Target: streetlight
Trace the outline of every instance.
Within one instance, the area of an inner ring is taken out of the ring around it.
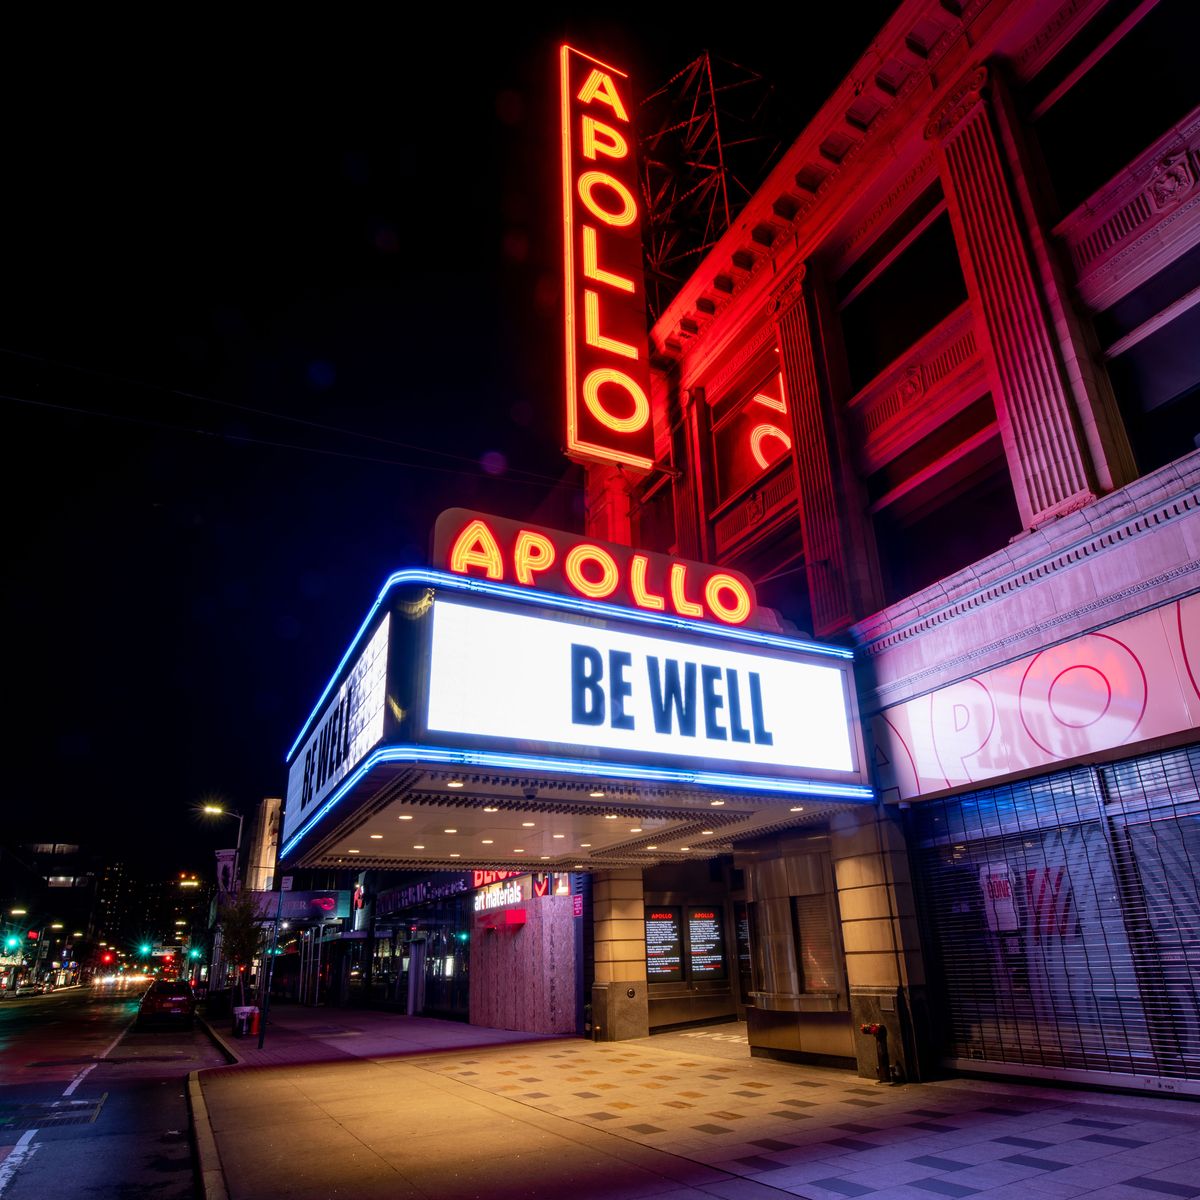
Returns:
[[[228,809],[221,805],[207,803],[202,806],[203,814],[210,816],[229,816],[236,817],[238,821],[238,831],[235,849],[233,879],[235,886],[240,882],[239,865],[240,846],[243,824],[243,815],[236,811]]]

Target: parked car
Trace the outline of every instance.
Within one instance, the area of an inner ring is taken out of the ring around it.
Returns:
[[[194,1022],[196,1002],[190,983],[186,981],[175,981],[159,980],[152,983],[140,1002],[137,1020],[138,1027],[144,1027],[152,1023],[177,1024],[190,1029]]]
[[[24,980],[13,990],[12,994],[17,997],[22,996],[42,994],[43,988],[41,984],[30,980]]]

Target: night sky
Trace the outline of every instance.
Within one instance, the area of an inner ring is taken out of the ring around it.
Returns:
[[[2,840],[77,841],[169,870],[210,868],[212,848],[230,841],[194,815],[201,800],[216,796],[250,814],[260,797],[284,792],[283,754],[390,570],[426,561],[433,517],[453,504],[581,527],[581,473],[560,455],[555,44],[563,38],[630,67],[639,93],[659,84],[704,48],[759,69],[774,81],[794,135],[851,66],[894,6],[885,3],[832,6],[815,17],[799,4],[790,29],[768,19],[692,26],[662,17],[521,26],[450,10],[422,25],[363,11],[361,20],[251,28],[196,9],[161,27],[100,25],[10,41],[0,88],[6,114],[0,258],[0,388],[5,426],[7,762]]]

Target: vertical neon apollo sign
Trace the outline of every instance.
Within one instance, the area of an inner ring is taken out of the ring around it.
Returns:
[[[622,464],[649,471],[653,464],[653,435],[649,396],[649,372],[637,174],[627,74],[564,44],[560,52],[566,363],[567,455],[573,458]]]

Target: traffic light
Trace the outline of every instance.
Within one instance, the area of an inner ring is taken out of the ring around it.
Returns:
[[[105,952],[101,957],[102,964],[111,964],[114,960],[114,955],[109,952]]]
[[[19,937],[15,935],[8,935],[5,940],[5,948],[10,951],[19,948],[21,943]]]
[[[194,961],[202,957],[202,951],[198,948],[193,948],[189,950],[188,957]]]
[[[144,943],[139,946],[139,951],[142,956],[149,956],[153,947],[148,943]]]

